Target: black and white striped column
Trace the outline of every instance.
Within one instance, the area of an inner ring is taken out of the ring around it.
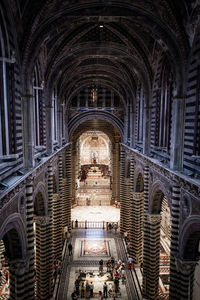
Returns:
[[[172,195],[171,216],[171,239],[170,260],[170,284],[169,297],[171,300],[180,299],[178,293],[179,295],[180,281],[180,275],[178,274],[175,261],[178,254],[178,246],[179,228],[180,208],[180,186],[175,184],[172,188]]]
[[[62,200],[61,196],[62,186],[62,176],[63,172],[62,167],[62,154],[63,153],[59,154],[58,163],[58,194],[53,194],[53,210],[52,214],[53,220],[53,255],[57,257],[59,259],[61,259],[62,255],[62,241],[63,237],[62,218]]]
[[[49,237],[49,229],[51,220],[50,217],[42,216],[41,217],[35,216],[36,236],[36,298],[42,300],[46,300],[51,298],[52,292],[52,269],[53,265],[52,260],[52,239],[50,242]]]
[[[25,288],[25,276],[24,278],[25,270],[25,262],[21,260],[17,260],[9,262],[10,281],[10,295],[9,299],[22,300],[28,299],[27,297],[26,299],[25,291],[24,286]]]
[[[197,265],[198,261],[182,260],[178,258],[176,258],[176,268],[179,278],[179,286],[177,286],[177,294],[174,299],[188,300],[192,300],[193,298],[193,288],[194,278],[195,266]]]
[[[160,226],[161,218],[160,214],[145,214],[144,238],[144,242],[143,265],[143,293],[146,298],[153,300],[157,300],[159,296],[159,270],[160,248]]]
[[[34,283],[35,279],[34,260],[34,238],[33,217],[34,212],[33,193],[33,182],[31,178],[30,177],[27,181],[26,186],[26,213],[27,233],[27,254],[29,258],[29,265],[28,269],[25,273],[25,283],[24,292],[25,290],[26,299],[34,300],[35,296],[35,288]]]
[[[62,218],[63,228],[66,226],[68,226],[68,230],[71,231],[71,211],[72,191],[72,182],[71,159],[71,145],[69,145],[66,150],[65,157],[65,178],[63,178],[62,187]]]
[[[125,152],[123,148],[121,148],[120,157],[120,232],[123,233],[126,231],[127,231],[127,224],[126,207],[126,192],[125,175]]]
[[[142,261],[143,245],[143,218],[144,212],[143,214],[144,206],[144,194],[143,192],[139,193],[134,192],[132,193],[131,206],[131,219],[130,240],[130,247],[131,257],[133,258],[133,262],[135,266],[139,266],[140,265]]]

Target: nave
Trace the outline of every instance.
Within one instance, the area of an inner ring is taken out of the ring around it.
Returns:
[[[133,278],[131,272],[127,268],[127,255],[123,241],[119,233],[109,232],[107,230],[95,229],[89,229],[85,230],[79,229],[73,229],[71,236],[71,240],[73,248],[73,252],[72,256],[68,256],[68,251],[67,242],[65,242],[65,249],[62,274],[61,273],[60,283],[57,294],[57,299],[63,300],[66,299],[72,299],[71,296],[75,288],[75,281],[81,274],[81,283],[86,284],[86,281],[94,283],[94,297],[87,297],[91,299],[98,299],[99,291],[103,291],[103,285],[106,280],[108,288],[108,299],[114,299],[115,296],[117,299],[128,300],[136,299]],[[119,281],[119,291],[115,293],[114,281],[111,277],[109,272],[107,272],[106,263],[112,256],[116,261],[120,260],[125,262],[125,279],[124,283],[120,277]],[[103,258],[103,272],[99,274],[99,261]]]

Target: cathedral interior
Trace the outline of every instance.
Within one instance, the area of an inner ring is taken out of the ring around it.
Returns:
[[[200,70],[200,0],[194,0],[33,0],[0,0],[0,299],[25,300],[60,300],[85,298],[136,300],[144,299],[200,300]]]

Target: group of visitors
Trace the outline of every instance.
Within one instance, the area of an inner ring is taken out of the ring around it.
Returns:
[[[110,233],[112,230],[113,228],[115,232],[115,234],[116,234],[118,227],[118,223],[107,223],[107,229]]]
[[[86,281],[86,285],[85,283],[81,281],[80,276],[75,280],[75,289],[71,296],[72,296],[72,299],[78,299],[79,295],[82,298],[89,298],[94,296],[94,284],[91,280],[90,284],[89,281]]]
[[[62,275],[61,274],[62,266],[62,261],[56,258],[56,256],[54,256],[53,259],[53,275],[54,285],[57,277],[58,276]]]
[[[94,296],[94,284],[91,280],[90,284],[89,281],[86,281],[86,285],[84,282],[81,282],[80,277],[78,277],[75,282],[75,287],[74,291],[71,296],[73,300],[76,299],[78,299],[79,295],[82,298],[86,298],[86,299]],[[104,281],[102,289],[104,291],[99,291],[99,295],[98,293],[99,299],[107,298],[108,296],[108,286],[106,282],[107,281]]]

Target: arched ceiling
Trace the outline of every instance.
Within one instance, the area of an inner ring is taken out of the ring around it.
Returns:
[[[21,22],[22,20],[20,46],[23,54],[22,61],[24,78],[31,73],[39,55],[43,51],[44,82],[47,87],[51,88],[56,84],[59,98],[63,101],[69,98],[72,92],[85,84],[98,82],[114,86],[127,102],[134,101],[138,81],[143,84],[147,94],[151,91],[153,77],[153,59],[157,51],[164,51],[171,62],[176,60],[176,64],[172,64],[181,83],[185,59],[188,54],[188,39],[183,20],[187,19],[192,9],[192,1],[182,0],[177,1],[169,0],[139,0],[135,1],[129,0],[96,1],[92,0],[79,1],[55,0],[45,0],[35,1],[25,0],[18,3],[21,11]]]
[[[121,141],[120,140],[120,135],[116,128],[108,122],[104,120],[100,119],[90,119],[92,120],[88,120],[80,124],[75,129],[72,133],[71,137],[71,141],[73,142],[77,140],[84,132],[90,131],[92,130],[101,131],[107,135],[113,143]]]

